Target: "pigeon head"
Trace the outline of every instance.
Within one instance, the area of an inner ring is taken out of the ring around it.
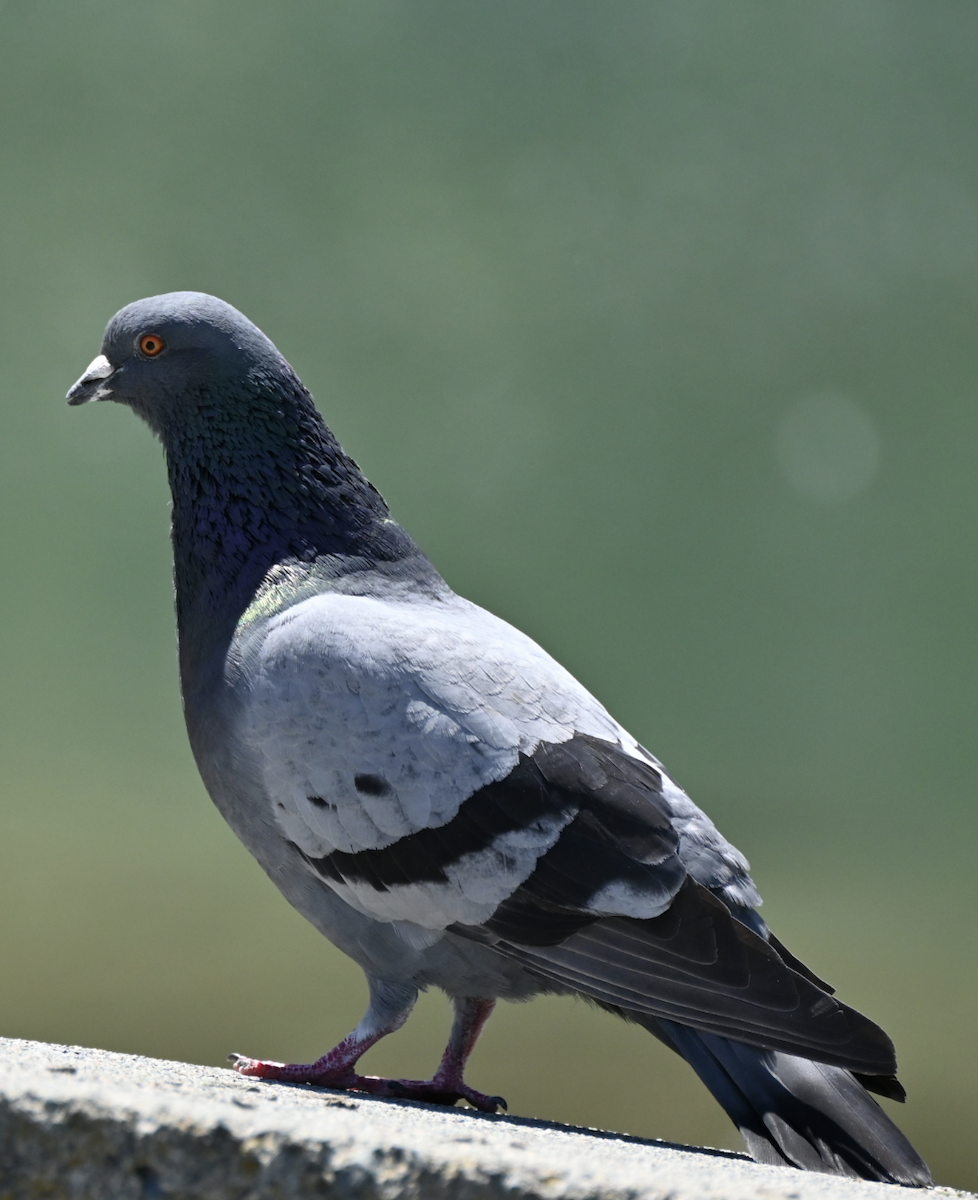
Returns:
[[[222,396],[233,406],[274,389],[275,381],[294,379],[291,368],[269,339],[247,318],[226,302],[200,292],[175,292],[136,301],[120,310],[108,323],[99,354],[68,393],[69,404],[78,405],[95,400],[111,400],[131,406],[162,438],[175,423],[194,422],[193,407],[205,395],[211,405]]]
[[[108,399],[129,406],[150,425],[164,445],[173,503],[172,523],[178,615],[182,639],[189,625],[240,612],[276,565],[329,563],[339,573],[412,560],[408,574],[427,577],[434,571],[390,515],[385,503],[326,427],[307,390],[269,339],[233,306],[203,293],[177,292],[136,301],[119,311],[108,323],[99,354],[67,394],[70,405]]]

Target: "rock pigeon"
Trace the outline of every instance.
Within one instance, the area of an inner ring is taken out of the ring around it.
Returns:
[[[67,395],[72,406],[99,399],[127,404],[163,443],[173,499],[172,532],[181,686],[190,741],[204,783],[223,816],[291,904],[367,973],[370,1006],[356,1029],[314,1064],[280,1064],[231,1055],[242,1075],[497,1111],[504,1102],[473,1089],[462,1077],[466,1061],[497,999],[522,1000],[541,993],[578,995],[647,1030],[686,1060],[734,1121],[757,1162],[923,1187],[932,1181],[925,1164],[869,1092],[903,1100],[892,1043],[880,1028],[845,1004],[767,930],[746,859],[588,691],[529,637],[452,591],[327,428],[305,387],[271,341],[235,308],[205,293],[177,292],[133,302],[110,319],[99,354]],[[356,1073],[361,1054],[405,1022],[421,989],[440,987],[454,1003],[454,1020],[444,1057],[430,1081],[382,1079]]]

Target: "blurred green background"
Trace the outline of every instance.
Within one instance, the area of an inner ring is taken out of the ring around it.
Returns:
[[[70,412],[62,396],[97,351],[106,318],[131,299],[180,287],[214,292],[246,311],[294,362],[341,439],[456,588],[525,628],[585,680],[750,856],[777,935],[895,1037],[911,1101],[895,1114],[944,1183],[977,1188],[976,885],[978,408],[978,7],[954,0],[819,0],[780,6],[757,0],[233,0],[8,0],[0,6],[0,260],[2,643],[0,861],[0,1033],[221,1064],[230,1050],[286,1060],[315,1058],[357,1022],[366,993],[359,972],[292,913],[208,805],[186,746],[176,680],[164,470],[158,445],[130,414],[109,404]],[[690,1142],[738,1146],[737,1134],[688,1069],[647,1037],[583,1006],[554,1000],[499,1011],[472,1061],[473,1084],[508,1097],[512,1111]],[[447,1032],[446,1003],[428,996],[408,1027],[369,1055],[374,1072],[428,1074]]]

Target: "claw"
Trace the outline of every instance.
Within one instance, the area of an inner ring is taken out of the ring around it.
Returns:
[[[464,1095],[463,1097],[469,1105],[479,1111],[492,1114],[509,1112],[506,1100],[500,1096],[487,1096],[474,1092],[472,1096]]]

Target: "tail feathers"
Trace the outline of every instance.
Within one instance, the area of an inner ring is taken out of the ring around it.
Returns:
[[[767,1051],[661,1019],[639,1019],[642,1024],[686,1059],[741,1131],[750,1154],[760,1163],[911,1186],[929,1186],[933,1181],[929,1170],[907,1139],[849,1071],[778,1051]]]

